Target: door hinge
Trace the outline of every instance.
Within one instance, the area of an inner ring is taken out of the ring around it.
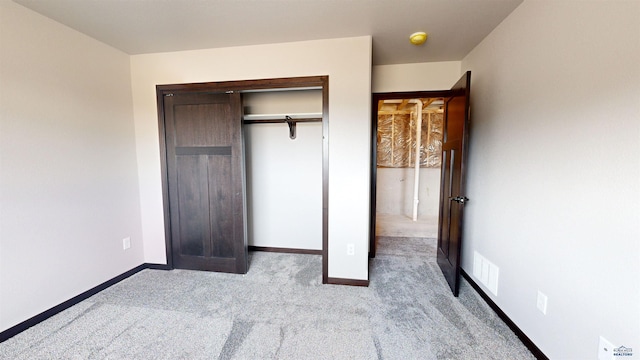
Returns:
[[[169,93],[164,95],[166,97],[174,96],[174,94],[173,93]]]
[[[233,91],[227,91],[224,93],[228,94],[232,94],[235,92]]]

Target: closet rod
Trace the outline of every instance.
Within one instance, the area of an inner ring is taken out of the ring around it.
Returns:
[[[246,122],[246,120],[282,120],[288,117],[292,119],[322,118],[322,112],[310,112],[308,113],[284,113],[250,114],[244,114],[243,118]]]
[[[275,119],[255,120],[251,120],[247,119],[243,120],[244,125],[245,124],[261,124],[259,123],[267,124],[280,123],[295,122],[293,123],[302,122],[308,123],[311,122],[322,122],[322,118],[299,118],[295,119],[293,118],[289,120],[283,119]]]
[[[286,115],[284,119],[274,119],[252,120],[246,120],[248,119],[243,120],[244,125],[245,124],[272,123],[286,123],[289,128],[289,136],[292,140],[296,138],[296,124],[299,122],[322,122],[322,118],[298,118],[294,119],[287,115]]]

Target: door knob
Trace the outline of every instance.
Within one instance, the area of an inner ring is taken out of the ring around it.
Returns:
[[[448,200],[453,201],[454,201],[464,205],[465,203],[469,201],[469,199],[467,197],[463,196],[455,196],[457,197],[452,197]]]

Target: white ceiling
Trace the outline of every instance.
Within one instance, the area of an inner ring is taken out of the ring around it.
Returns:
[[[372,35],[373,39],[373,65],[461,60],[508,15],[524,0],[13,0],[24,6],[130,54],[136,54],[237,46]],[[415,31],[426,31],[429,35],[428,42],[419,48],[410,44],[407,37]]]

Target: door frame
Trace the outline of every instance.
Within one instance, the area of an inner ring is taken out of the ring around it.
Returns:
[[[329,76],[310,76],[308,77],[298,77],[232,81],[195,83],[156,85],[156,94],[158,118],[158,127],[161,168],[162,191],[164,222],[166,260],[168,269],[174,269],[172,249],[171,221],[169,203],[167,152],[164,109],[164,98],[166,94],[180,92],[217,92],[263,90],[277,90],[311,88],[321,88],[322,92],[322,221],[322,278],[324,283],[328,283],[328,221],[329,151],[328,147],[329,141]],[[243,129],[242,143],[244,147],[244,131]],[[246,182],[243,189],[246,193]],[[248,246],[245,239],[245,248]],[[246,216],[246,202],[245,204],[245,214]],[[245,215],[245,227],[247,221]]]
[[[451,95],[451,90],[439,90],[435,91],[422,91],[398,92],[372,93],[371,112],[372,116],[371,131],[371,153],[370,192],[370,205],[369,254],[369,258],[375,258],[376,254],[376,240],[375,242],[376,233],[377,177],[377,147],[378,125],[378,102],[381,100],[392,100],[418,98],[444,98]]]

